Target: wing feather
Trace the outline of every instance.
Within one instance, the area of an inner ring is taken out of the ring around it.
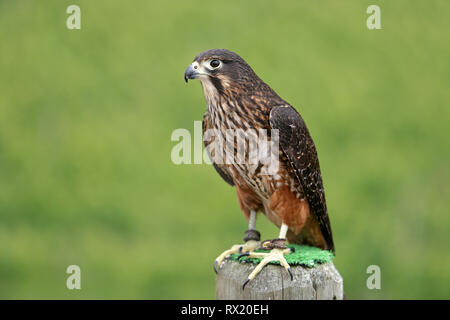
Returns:
[[[273,107],[270,113],[270,122],[272,129],[278,129],[280,146],[281,150],[284,152],[295,172],[296,176],[302,187],[310,207],[319,224],[322,233],[329,248],[334,252],[334,246],[331,228],[326,205],[325,196],[321,174],[316,148],[307,128],[305,123],[299,113],[290,105],[279,106]]]

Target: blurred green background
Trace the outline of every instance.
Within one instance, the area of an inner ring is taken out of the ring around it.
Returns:
[[[318,148],[337,253],[335,263],[343,278],[348,299],[450,298],[449,213],[450,150],[449,146],[450,102],[450,1],[284,1],[278,4],[272,1],[60,1],[0,1],[0,298],[93,298],[214,299],[214,275],[212,265],[217,254],[240,241],[247,226],[237,204],[235,193],[209,165],[174,165],[171,160],[171,133],[178,127],[193,130],[194,120],[201,120],[206,107],[199,82],[183,83],[183,72],[198,52],[212,48],[228,48],[240,54],[268,84],[303,114]],[[67,290],[65,268],[73,263],[82,267],[82,290]],[[382,31],[366,29],[366,8],[371,4],[380,4]],[[73,3],[81,7],[82,30],[66,29],[66,8]],[[381,290],[367,290],[367,266],[378,265],[381,269]],[[278,230],[261,216],[257,223],[264,239],[275,237]]]

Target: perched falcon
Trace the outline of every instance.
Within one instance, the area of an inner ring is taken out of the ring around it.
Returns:
[[[207,110],[203,118],[203,133],[213,129],[223,137],[231,130],[239,130],[244,133],[264,129],[267,133],[268,139],[274,139],[272,132],[277,132],[278,153],[278,165],[275,173],[267,174],[267,161],[259,158],[257,165],[240,161],[232,162],[217,161],[215,155],[210,154],[215,169],[228,184],[235,186],[240,207],[249,224],[243,244],[235,245],[221,254],[214,263],[214,268],[217,272],[225,258],[235,253],[251,257],[264,258],[249,276],[243,287],[270,261],[278,261],[292,275],[290,268],[284,257],[289,251],[285,242],[310,245],[333,251],[334,247],[331,228],[327,210],[323,185],[316,148],[304,121],[298,112],[257,76],[250,66],[237,54],[225,49],[212,49],[200,53],[186,69],[184,76],[186,82],[190,79],[200,79],[207,105]],[[261,212],[281,230],[277,239],[260,242],[260,234],[255,228],[256,213]],[[253,252],[260,247],[270,249],[270,253]],[[233,139],[232,143],[226,142],[237,154],[237,145]],[[206,146],[211,142],[204,141]],[[251,152],[248,146],[246,152]]]

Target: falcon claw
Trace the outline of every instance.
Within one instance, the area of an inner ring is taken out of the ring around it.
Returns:
[[[246,285],[247,285],[250,280],[249,278],[243,283],[242,290],[244,290]]]
[[[293,275],[290,267],[288,268],[287,269],[287,270],[290,276],[292,282],[293,280]]]
[[[218,272],[217,267],[218,263],[217,259],[214,263],[214,270],[217,275]]]
[[[293,247],[289,247],[291,253],[295,253],[295,248]]]

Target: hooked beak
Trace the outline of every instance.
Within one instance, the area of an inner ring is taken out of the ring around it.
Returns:
[[[184,79],[186,82],[187,84],[188,80],[189,79],[194,79],[198,77],[199,77],[200,73],[198,72],[196,68],[194,68],[194,63],[191,63],[186,70],[184,75]],[[197,63],[195,66],[198,68]]]

